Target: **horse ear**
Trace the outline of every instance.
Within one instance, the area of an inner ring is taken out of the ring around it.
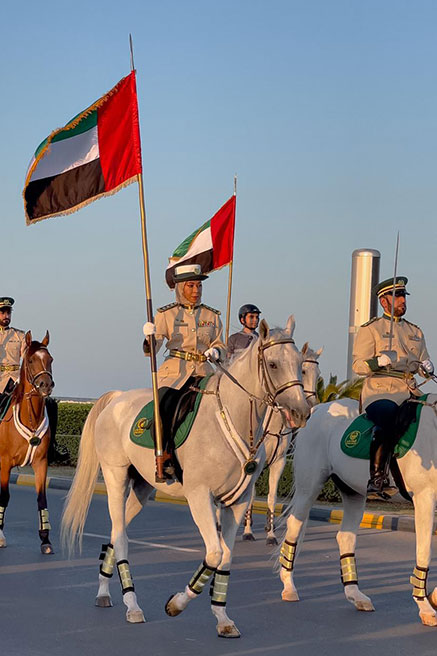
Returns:
[[[286,329],[285,327],[285,332],[291,336],[289,337],[292,337],[294,332],[295,326],[295,322],[294,315],[290,315],[287,322]]]
[[[324,349],[323,348],[322,346],[321,348],[316,351],[316,356],[319,357],[322,353]]]
[[[43,346],[48,346],[49,342],[49,332],[47,329],[46,334],[41,343],[42,343]]]
[[[268,338],[269,334],[269,327],[265,319],[262,319],[259,326],[259,333],[262,340],[266,340]]]
[[[28,331],[27,331],[25,335],[25,339],[27,347],[28,347],[31,345],[32,339],[32,335],[30,330]]]
[[[301,350],[302,354],[305,356],[308,350],[309,346],[308,342],[305,342]]]

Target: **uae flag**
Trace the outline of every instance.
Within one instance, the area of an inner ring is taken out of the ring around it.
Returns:
[[[134,181],[142,170],[140,138],[135,70],[105,95],[75,117],[62,128],[55,130],[38,147],[28,169],[23,194],[27,226],[44,219],[71,213],[103,196],[113,194]]]
[[[233,259],[234,232],[235,224],[236,198],[234,194],[218,211],[213,217],[190,235],[178,246],[169,260],[169,264],[166,271],[166,282],[172,290],[175,286],[173,277],[175,267],[182,264],[200,264],[204,274],[218,269],[230,263]]]

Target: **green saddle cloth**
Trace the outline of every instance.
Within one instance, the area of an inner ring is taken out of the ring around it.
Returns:
[[[154,450],[154,441],[150,430],[153,423],[154,411],[154,402],[150,401],[147,405],[145,405],[135,418],[130,431],[130,440],[137,445]],[[174,439],[175,450],[181,446],[187,438],[191,429],[197,414],[203,394],[199,392],[196,397],[193,410],[188,413],[177,430]],[[201,379],[198,385],[199,389],[204,390],[212,374]]]
[[[354,458],[366,459],[370,459],[370,445],[372,436],[373,423],[365,413],[358,416],[347,429],[342,437],[341,444],[342,451],[347,455]],[[421,412],[424,404],[418,403],[416,411],[415,420],[411,422],[408,428],[395,447],[394,454],[396,458],[401,458],[410,450],[416,438]],[[425,402],[428,395],[426,394],[417,399]]]

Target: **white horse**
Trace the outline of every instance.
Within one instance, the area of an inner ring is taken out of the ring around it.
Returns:
[[[266,461],[269,473],[267,503],[266,523],[265,527],[266,535],[266,544],[269,546],[278,544],[275,532],[275,526],[274,521],[279,481],[285,466],[293,431],[281,421],[281,416],[276,414],[272,419],[268,429],[268,438],[265,442],[266,456]],[[318,360],[324,348],[314,351],[306,344],[302,349],[305,353],[302,369],[302,374],[304,386],[304,392],[308,403],[311,408],[318,403],[317,392],[317,382],[320,376],[320,370]],[[252,518],[255,487],[250,505],[245,514],[244,519],[242,539],[248,541],[254,541],[255,537],[252,530]]]
[[[294,319],[290,317],[285,330],[270,330],[265,320],[260,323],[260,338],[229,366],[228,375],[213,375],[208,383],[189,437],[177,452],[183,475],[183,483],[155,484],[155,460],[153,451],[136,445],[129,438],[131,426],[140,410],[152,397],[151,391],[108,392],[96,402],[87,419],[82,435],[77,471],[64,508],[61,531],[62,543],[72,549],[82,537],[84,526],[100,464],[108,491],[108,504],[112,525],[110,544],[106,546],[100,572],[96,606],[110,606],[109,579],[117,564],[129,622],[143,622],[144,615],[137,601],[127,559],[128,553],[126,526],[141,509],[155,487],[173,496],[185,495],[194,520],[205,543],[205,557],[183,592],[176,593],[167,603],[166,610],[170,616],[179,614],[202,590],[209,579],[213,577],[211,607],[216,618],[218,635],[225,637],[239,637],[239,631],[226,613],[226,597],[233,547],[237,530],[248,504],[255,479],[249,472],[262,467],[265,460],[265,449],[248,449],[248,441],[253,427],[255,445],[267,410],[279,410],[293,427],[303,426],[310,411],[303,392],[302,373],[303,356],[293,343]],[[222,534],[217,533],[214,511],[215,499],[224,504]],[[130,481],[132,486],[127,505],[125,499]]]
[[[366,489],[369,476],[369,461],[350,457],[343,452],[340,446],[342,435],[359,413],[358,403],[350,398],[318,405],[314,410],[306,428],[300,430],[294,453],[295,489],[287,522],[287,530],[280,554],[280,577],[283,584],[282,599],[286,601],[298,601],[299,597],[293,579],[293,571],[296,554],[303,538],[309,511],[321,488],[330,476],[334,475],[343,499],[344,515],[337,537],[340,554],[341,573],[346,599],[360,611],[373,611],[374,607],[370,598],[361,592],[358,586],[355,556],[356,535],[361,521],[366,499]],[[437,587],[428,597],[427,590],[427,578],[431,556],[431,542],[437,493],[437,395],[429,395],[422,410],[416,438],[412,448],[397,461],[407,490],[413,498],[415,513],[416,545],[416,566],[410,581],[413,586],[413,597],[419,607],[419,615],[424,625],[437,626]]]

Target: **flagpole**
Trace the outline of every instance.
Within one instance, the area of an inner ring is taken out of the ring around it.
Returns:
[[[227,344],[229,336],[230,319],[231,303],[232,282],[233,274],[233,259],[229,262],[229,266],[228,285],[227,310],[226,318],[225,339],[225,344]],[[236,198],[237,192],[237,177],[235,174],[234,179],[234,195]],[[234,222],[234,235],[235,233],[235,220]]]
[[[164,463],[162,424],[159,409],[158,382],[157,373],[156,342],[155,335],[150,335],[148,338],[150,349],[150,357],[154,411],[155,439],[155,455],[156,465],[155,482],[165,482],[165,478],[163,469]],[[143,176],[140,172],[137,176],[139,195],[140,216],[141,220],[142,244],[146,297],[146,304],[147,318],[149,322],[153,322],[154,317],[153,312],[151,284],[149,262],[148,245],[146,225],[146,216],[144,196]],[[129,34],[130,49],[131,57],[131,70],[134,71],[134,62],[132,36]]]

